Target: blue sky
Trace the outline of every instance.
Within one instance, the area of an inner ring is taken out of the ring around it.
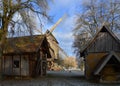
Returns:
[[[80,8],[81,3],[90,1],[88,0],[83,0],[85,1],[81,0],[52,0],[54,1],[49,3],[49,8],[50,8],[47,12],[49,13],[46,13],[50,16],[52,16],[53,20],[53,22],[46,22],[46,18],[44,21],[44,18],[41,16],[40,16],[42,20],[41,20],[43,25],[42,30],[44,31],[41,31],[41,22],[39,22],[38,18],[37,18],[34,16],[31,18],[34,19],[33,22],[34,20],[33,24],[36,24],[35,34],[40,34],[40,32],[41,32],[45,33],[46,29],[50,29],[63,15],[67,15],[66,16],[63,20],[57,27],[54,31],[53,34],[56,38],[58,41],[61,48],[66,52],[68,56],[74,56],[76,55],[72,52],[74,52],[74,48],[72,46],[74,38],[73,35],[73,29],[75,25],[76,19],[76,13],[81,12],[81,6]],[[14,18],[12,19],[17,20],[21,20],[21,16],[17,13],[16,13]],[[22,35],[24,35],[23,33]]]
[[[52,28],[52,24],[53,26],[55,22],[65,14],[68,15],[63,20],[57,27],[54,31],[53,33],[56,38],[58,41],[60,46],[68,55],[69,56],[75,56],[74,52],[73,54],[74,49],[72,47],[74,37],[73,36],[73,31],[72,31],[75,24],[76,17],[75,13],[76,15],[77,11],[81,10],[79,9],[78,9],[80,5],[81,1],[82,0],[54,0],[54,2],[52,3],[50,3],[50,8],[48,12],[49,15],[52,16],[53,16],[53,23],[47,23],[47,26],[46,24],[45,28],[50,29],[51,26]]]

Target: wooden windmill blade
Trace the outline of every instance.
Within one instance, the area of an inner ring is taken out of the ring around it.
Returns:
[[[53,32],[56,28],[63,20],[64,18],[65,20],[66,15],[63,15],[52,27],[48,30],[47,30],[45,34],[48,36]]]
[[[65,20],[64,16],[65,18],[65,15],[57,21],[49,30],[47,30],[45,34],[46,34],[46,36],[47,40],[50,45],[50,48],[49,49],[53,59],[58,59],[59,47],[58,41],[56,39],[52,33],[55,29],[63,20],[64,18]]]
[[[56,22],[55,26],[54,24],[52,28],[51,27],[49,31],[52,33],[56,27],[60,24],[63,19],[61,18]]]

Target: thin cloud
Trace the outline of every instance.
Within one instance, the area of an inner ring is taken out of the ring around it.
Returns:
[[[73,28],[75,25],[76,17],[75,13],[76,15],[76,12],[77,8],[76,10],[77,5],[79,5],[81,0],[55,0],[53,5],[52,3],[50,6],[49,16],[50,14],[50,16],[54,16],[54,17],[53,21],[55,22],[65,14],[68,16],[57,26],[58,27],[54,30],[53,35],[55,36],[59,43],[60,47],[61,47],[65,50],[64,51],[68,53],[68,55],[71,55],[76,56],[73,54],[73,50],[74,50],[72,47],[73,41],[74,39],[73,34],[72,30],[73,32]],[[48,25],[47,27],[49,27]]]
[[[64,32],[54,32],[54,34],[53,32],[54,36],[60,39],[63,39],[68,40],[73,39],[73,35],[72,32],[68,32],[70,33],[66,32],[62,33]]]

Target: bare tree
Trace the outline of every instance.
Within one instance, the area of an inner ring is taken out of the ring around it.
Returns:
[[[34,29],[36,25],[35,26],[34,20],[35,16],[38,16],[39,20],[41,20],[40,16],[44,17],[48,17],[46,13],[46,12],[48,8],[48,1],[51,1],[49,0],[0,0],[0,57],[2,56],[3,50],[5,46],[6,38],[8,34],[8,32],[11,32],[13,35],[15,32],[16,31],[20,31],[22,27],[22,29],[27,29],[27,32],[28,30],[31,35],[33,32],[32,28],[33,29]],[[17,21],[16,18],[19,17],[19,18]],[[1,59],[0,62],[1,64]]]
[[[91,38],[92,37],[88,35],[90,34],[84,31],[85,32],[80,31],[82,32],[76,35],[74,35],[74,44],[73,45],[74,49],[74,53],[76,53],[76,55],[79,59],[80,55],[80,50],[82,50],[89,41]]]
[[[120,30],[120,1],[118,0],[90,0],[83,2],[82,7],[81,5],[82,9],[81,13],[76,14],[78,15],[76,22],[76,27],[74,29],[75,40],[73,46],[74,48],[75,46],[75,50],[78,56],[79,56],[79,53],[82,48],[82,47],[86,45],[86,40],[80,40],[84,38],[85,39],[84,37],[82,38],[83,35],[80,35],[84,33],[83,32],[86,34],[87,33],[90,35],[86,38],[88,39],[89,37],[93,37],[94,35],[99,29],[103,24],[108,26],[112,31],[115,31]],[[79,41],[85,41],[83,45],[79,44],[82,43]],[[82,37],[79,37],[80,36]]]
[[[76,58],[72,57],[68,57],[63,60],[63,64],[65,68],[77,68],[77,63]]]
[[[41,14],[44,18],[44,16],[47,17],[46,11],[48,8],[48,3],[47,5],[48,1],[46,0],[0,0],[0,46],[2,50],[3,48],[1,46],[5,47],[4,46],[3,44],[5,44],[4,41],[5,43],[5,39],[8,33],[8,31],[11,31],[14,35],[15,30],[21,28],[27,28],[30,34],[32,34],[32,30],[35,26],[35,22],[34,24],[35,21],[32,20],[34,20],[34,16],[36,16],[37,15],[40,20],[39,16],[40,18]],[[19,19],[21,20],[16,20],[16,16],[17,17],[16,15],[18,15],[21,17]],[[15,28],[15,26],[16,24],[17,25],[16,27],[18,28]]]

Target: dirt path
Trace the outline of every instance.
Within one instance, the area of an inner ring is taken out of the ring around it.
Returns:
[[[72,72],[66,71],[58,71],[60,72],[49,71],[47,76],[46,77],[36,78],[38,79],[24,80],[6,80],[1,82],[0,85],[1,86],[120,86],[120,84],[105,84],[91,83],[87,81],[86,80],[83,75],[83,72],[77,71],[70,71]]]

